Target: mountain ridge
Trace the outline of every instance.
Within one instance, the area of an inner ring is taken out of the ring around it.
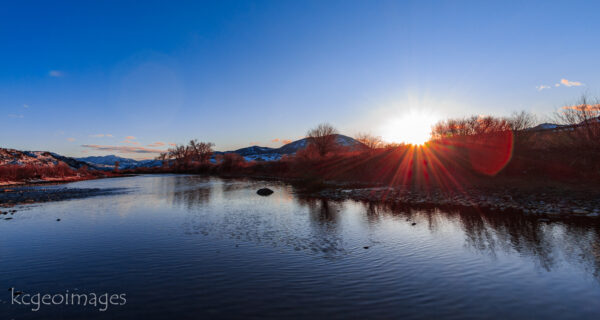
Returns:
[[[284,145],[278,148],[264,147],[256,145],[229,151],[215,151],[214,155],[221,155],[229,153],[236,153],[244,157],[248,161],[274,161],[278,160],[284,155],[289,155],[294,154],[308,145],[308,138],[303,138]],[[114,155],[107,155],[105,156],[94,156],[79,158],[75,158],[80,161],[84,161],[104,169],[113,169],[115,161],[119,161],[119,169],[131,169],[141,167],[154,167],[161,166],[163,162],[156,160],[137,160],[121,157]],[[367,148],[362,143],[350,137],[340,134],[336,134],[336,142],[340,145],[353,149],[362,149]],[[214,156],[210,161],[215,161]]]

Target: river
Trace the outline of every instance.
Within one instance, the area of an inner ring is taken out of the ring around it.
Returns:
[[[600,317],[600,222],[588,218],[547,221],[519,214],[479,212],[475,210],[414,209],[403,206],[350,201],[334,201],[303,196],[290,185],[282,182],[230,179],[185,175],[143,175],[131,177],[76,182],[56,187],[83,188],[119,188],[121,192],[86,198],[17,206],[10,220],[0,219],[0,282],[5,288],[0,295],[0,319],[118,319],[281,318],[435,318],[454,319],[477,318],[516,319],[547,318],[596,319]],[[117,294],[126,299],[106,306],[57,304],[24,305],[23,295],[34,296],[38,294]],[[268,187],[276,192],[266,197],[256,195],[256,189]],[[17,302],[10,296],[19,291]]]

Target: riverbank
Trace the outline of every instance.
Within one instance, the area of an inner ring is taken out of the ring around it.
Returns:
[[[415,205],[475,207],[487,210],[518,211],[526,214],[584,216],[597,217],[600,213],[600,170],[598,166],[600,155],[595,148],[582,149],[575,146],[540,146],[535,136],[520,134],[515,136],[514,147],[499,155],[494,152],[498,146],[478,143],[460,138],[451,140],[433,141],[422,147],[404,146],[393,148],[382,148],[365,152],[336,152],[323,156],[301,153],[275,161],[258,161],[246,162],[239,156],[216,163],[173,162],[163,168],[139,169],[131,173],[178,173],[203,174],[225,177],[263,179],[286,181],[296,185],[308,195],[336,199],[348,199],[395,202]]]
[[[88,180],[103,178],[105,177],[89,176],[84,177],[76,176],[70,177],[51,178],[37,179],[31,179],[16,181],[0,181],[0,188],[3,187],[26,186],[42,185],[57,184],[74,182]]]
[[[600,217],[600,186],[594,182],[558,181],[549,181],[545,179],[524,179],[512,177],[499,177],[473,180],[470,184],[443,189],[437,186],[418,187],[410,184],[404,185],[387,186],[379,183],[367,183],[359,181],[345,181],[291,178],[286,178],[264,175],[220,174],[221,178],[247,178],[263,180],[275,180],[284,181],[296,186],[298,191],[306,196],[324,198],[334,200],[349,200],[379,202],[385,202],[414,207],[425,207],[458,208],[463,207],[504,212],[509,211],[531,215],[550,216],[573,216]]]
[[[110,188],[106,189],[94,188],[68,188],[50,187],[58,185],[81,181],[133,176],[135,175],[112,175],[110,176],[100,176],[68,177],[54,179],[31,180],[15,182],[10,184],[0,184],[0,207],[12,207],[18,205],[54,201],[58,201],[82,198],[101,195],[105,195],[125,191],[120,188]]]
[[[551,184],[531,183],[526,186],[514,184],[510,187],[502,187],[502,185],[512,185],[507,182],[499,186],[489,185],[467,186],[459,190],[443,190],[438,188],[424,189],[418,189],[407,187],[364,186],[338,184],[332,183],[319,190],[307,190],[306,194],[334,200],[380,201],[419,207],[441,207],[445,208],[454,207],[469,207],[483,210],[520,212],[525,214],[547,216],[577,216],[600,217],[600,195],[597,187],[586,185]]]
[[[30,204],[43,202],[69,200],[95,196],[112,194],[120,192],[125,192],[125,190],[121,188],[106,188],[102,189],[98,188],[48,188],[29,186],[28,187],[8,188],[0,189],[0,207],[9,208],[22,204]],[[0,211],[0,215],[9,213]]]
[[[584,184],[580,183],[554,182],[508,178],[497,178],[492,181],[481,180],[471,184],[450,189],[444,189],[435,186],[417,188],[413,185],[386,186],[382,184],[360,182],[279,177],[272,175],[222,174],[215,174],[221,178],[234,179],[273,180],[282,181],[292,184],[298,192],[306,196],[337,200],[349,200],[379,202],[384,202],[415,207],[429,207],[452,208],[468,207],[483,210],[520,212],[526,214],[545,216],[575,216],[600,217],[600,188],[592,183]],[[90,179],[69,180],[32,182],[27,185],[22,185],[0,188],[0,206],[8,207],[20,204],[65,200],[119,192],[120,190],[112,189],[39,188],[39,186],[64,183]]]

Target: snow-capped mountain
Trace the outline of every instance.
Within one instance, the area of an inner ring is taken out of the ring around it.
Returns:
[[[216,154],[231,153],[236,153],[241,155],[248,161],[270,161],[279,160],[284,155],[291,155],[308,146],[308,138],[302,138],[304,139],[297,140],[287,144],[279,148],[272,148],[255,146],[224,152],[215,152]],[[366,146],[360,142],[348,136],[337,134],[336,137],[336,141],[338,145],[346,147],[352,150],[358,150],[366,148]]]
[[[86,162],[72,158],[59,155],[55,153],[44,151],[23,151],[11,149],[0,148],[0,165],[22,165],[45,166],[55,166],[63,163],[76,170],[83,166],[87,166],[91,169],[96,169],[96,167]]]
[[[550,123],[544,123],[537,125],[537,126],[526,129],[526,130],[531,131],[539,131],[556,129],[557,128],[562,127],[561,125]]]
[[[590,124],[600,123],[600,116],[598,117],[592,118],[588,120],[581,121],[580,123],[573,125],[569,125],[549,123],[543,123],[531,128],[526,129],[524,130],[531,131],[540,131],[553,130],[557,129],[559,130],[564,129],[568,129],[580,127]]]
[[[278,160],[284,155],[291,155],[304,148],[308,145],[308,139],[304,138],[299,140],[289,143],[279,148],[274,148],[257,146],[253,146],[230,151],[215,151],[215,155],[221,155],[227,153],[236,153],[244,157],[248,161],[273,161]],[[119,161],[119,169],[130,169],[142,167],[157,167],[162,165],[162,162],[157,160],[137,160],[119,157],[114,155],[108,155],[106,156],[93,156],[77,159],[91,164],[99,168],[106,169],[113,169],[116,161]],[[366,147],[358,141],[350,137],[339,134],[336,137],[336,141],[339,145],[350,148],[352,150],[362,149]],[[211,161],[215,161],[214,155]]]
[[[106,156],[92,156],[81,158],[77,158],[77,160],[86,162],[91,164],[99,168],[106,169],[114,169],[115,163],[119,161],[119,169],[130,169],[144,167],[157,167],[162,165],[161,161],[152,159],[148,160],[137,160],[115,156],[116,155],[108,155]]]

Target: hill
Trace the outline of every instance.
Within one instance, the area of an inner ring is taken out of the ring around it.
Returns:
[[[148,168],[153,167],[157,167],[162,165],[161,161],[152,159],[148,160],[137,160],[115,156],[116,155],[107,155],[105,156],[92,156],[80,158],[77,158],[78,161],[82,161],[98,167],[99,169],[110,170],[114,169],[115,164],[118,160],[120,169],[130,169],[147,167]]]
[[[72,169],[76,170],[84,166],[88,166],[91,169],[97,169],[93,166],[90,166],[89,163],[72,158],[45,151],[23,151],[11,149],[0,148],[0,166],[13,165],[30,165],[38,167],[51,167],[64,164]]]
[[[284,145],[279,148],[275,148],[256,146],[252,146],[231,151],[216,151],[214,155],[220,155],[228,153],[236,153],[244,157],[246,161],[273,161],[278,160],[284,155],[291,155],[304,148],[308,145],[308,138],[303,138]],[[116,161],[119,161],[119,169],[126,169],[160,167],[163,162],[156,160],[137,160],[115,156],[116,155],[108,155],[106,156],[93,156],[81,158],[77,158],[78,161],[83,161],[101,169],[109,170],[113,169]],[[351,150],[360,150],[366,148],[362,143],[348,136],[336,134],[336,142],[341,146],[347,147]],[[213,155],[212,162],[216,161]]]
[[[231,153],[236,153],[244,157],[248,161],[270,161],[279,160],[284,155],[291,155],[308,146],[308,138],[303,138],[286,144],[279,148],[273,148],[254,146],[239,149],[232,151],[220,152],[216,152],[216,154]],[[336,141],[338,145],[349,148],[352,151],[366,149],[366,146],[360,142],[350,137],[336,133]]]

